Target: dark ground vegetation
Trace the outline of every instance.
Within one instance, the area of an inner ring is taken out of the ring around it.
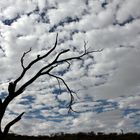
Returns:
[[[85,133],[79,132],[81,133],[73,134],[65,134],[63,133],[53,134],[50,136],[22,136],[13,134],[9,134],[6,139],[7,140],[140,140],[140,133],[130,133],[122,134],[112,133],[108,134],[100,133],[100,132],[96,134],[93,132]]]

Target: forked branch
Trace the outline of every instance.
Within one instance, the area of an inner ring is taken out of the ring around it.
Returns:
[[[53,47],[45,54],[41,56],[38,57],[32,61],[25,67],[24,68],[23,62],[25,55],[30,52],[31,48],[30,49],[29,51],[25,52],[24,53],[21,59],[21,64],[23,68],[23,70],[21,74],[14,82],[16,84],[22,79],[27,71],[36,63],[44,58],[45,58],[51,54],[55,49],[57,45],[58,39],[58,35],[57,33],[55,43]]]
[[[65,86],[68,91],[70,95],[70,101],[68,107],[69,108],[68,112],[72,111],[76,112],[72,109],[72,107],[74,101],[74,97],[72,93],[74,92],[69,88],[69,87],[63,78],[60,77],[49,73],[47,74],[51,77],[52,77],[56,78],[58,81],[61,80]]]
[[[24,58],[30,51],[31,53],[31,48],[26,52],[24,52],[21,58],[21,65],[24,71],[25,68],[24,63]]]

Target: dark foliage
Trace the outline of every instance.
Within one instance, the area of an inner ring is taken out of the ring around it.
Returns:
[[[81,133],[73,134],[65,134],[63,133],[53,134],[50,136],[36,136],[38,137],[32,136],[22,136],[18,135],[10,134],[7,136],[6,140],[140,140],[140,134],[138,133],[133,133],[119,134],[115,133],[105,134],[101,132],[100,132],[96,134],[93,132],[85,133],[79,132]]]

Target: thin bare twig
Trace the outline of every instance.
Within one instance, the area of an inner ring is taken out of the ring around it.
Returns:
[[[23,69],[25,69],[24,62],[24,57],[30,52],[31,52],[32,49],[31,48],[26,52],[24,52],[21,58],[21,65]]]
[[[58,84],[59,88],[59,94],[61,94],[61,87],[59,79],[57,79]]]
[[[68,69],[69,69],[71,65],[72,64],[68,61],[65,62],[68,64]]]
[[[53,77],[62,81],[68,91],[70,95],[70,99],[69,106],[68,105],[69,111],[68,111],[69,113],[71,109],[73,111],[76,112],[72,109],[72,105],[74,101],[74,97],[72,93],[73,93],[70,89],[66,82],[65,83],[64,79],[58,76],[48,73],[49,76]]]

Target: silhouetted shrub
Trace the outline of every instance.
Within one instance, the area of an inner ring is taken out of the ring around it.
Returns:
[[[96,134],[93,132],[84,133],[82,132],[71,134],[66,134],[62,132],[61,133],[53,134],[50,136],[36,136],[38,137],[32,136],[22,136],[13,134],[9,134],[6,139],[7,140],[140,140],[140,134],[138,133],[134,133],[120,134],[114,133],[106,134],[102,132],[99,132]]]

